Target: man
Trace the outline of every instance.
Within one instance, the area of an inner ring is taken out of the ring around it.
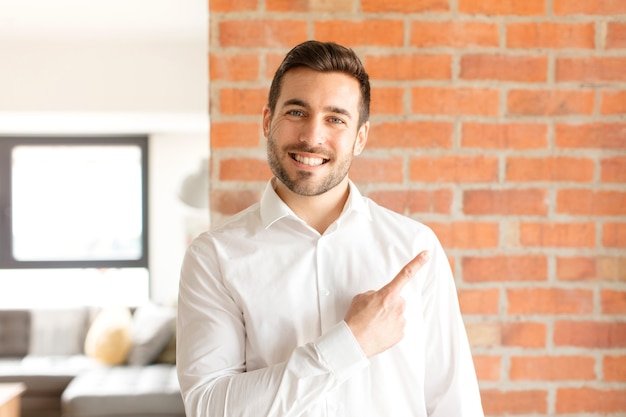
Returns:
[[[260,202],[239,213],[224,224],[196,238],[187,251],[181,273],[178,321],[178,374],[188,417],[278,416],[411,417],[433,416],[454,417],[483,415],[474,369],[447,259],[436,237],[426,226],[381,207],[361,195],[347,175],[354,157],[362,152],[368,138],[370,90],[368,76],[354,51],[335,44],[309,41],[292,48],[274,76],[267,105],[263,108],[263,128],[267,143],[268,162],[275,177],[268,183]]]

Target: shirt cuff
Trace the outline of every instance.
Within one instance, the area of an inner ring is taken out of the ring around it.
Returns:
[[[356,371],[366,367],[369,363],[369,361],[344,320],[334,326],[317,340],[316,345],[319,353],[328,365],[330,370],[341,383],[350,377]]]

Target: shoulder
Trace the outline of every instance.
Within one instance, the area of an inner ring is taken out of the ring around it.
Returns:
[[[435,238],[434,233],[430,227],[417,220],[391,210],[385,207],[380,205],[368,197],[363,197],[369,211],[372,221],[377,228],[387,228],[390,230],[396,231],[402,234],[409,234],[414,236],[417,232],[425,237],[428,236]]]
[[[232,216],[215,226],[197,236],[191,243],[189,247],[190,250],[206,249],[207,246],[214,246],[219,243],[234,240],[255,234],[262,228],[260,216],[259,203],[255,203],[247,208]]]

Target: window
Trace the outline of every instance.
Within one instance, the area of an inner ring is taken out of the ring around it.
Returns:
[[[90,138],[0,138],[1,159],[0,164],[0,195],[3,215],[0,224],[0,266],[4,268],[98,267],[147,266],[147,214],[146,157],[147,139],[143,137],[94,137]]]
[[[148,240],[147,179],[147,136],[106,137],[0,137],[0,270],[31,270],[32,275],[42,275],[40,270],[47,270],[45,276],[98,276],[128,276],[135,269],[139,269],[140,281],[146,283],[145,296],[147,297]],[[24,272],[12,276],[25,276]]]

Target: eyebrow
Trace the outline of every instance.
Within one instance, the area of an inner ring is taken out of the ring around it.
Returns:
[[[353,118],[352,117],[351,113],[347,110],[343,108],[334,106],[328,106],[323,109],[328,112],[344,115],[349,118]],[[295,98],[287,100],[283,103],[283,106],[296,105],[307,109],[311,108],[309,104],[300,99]]]

